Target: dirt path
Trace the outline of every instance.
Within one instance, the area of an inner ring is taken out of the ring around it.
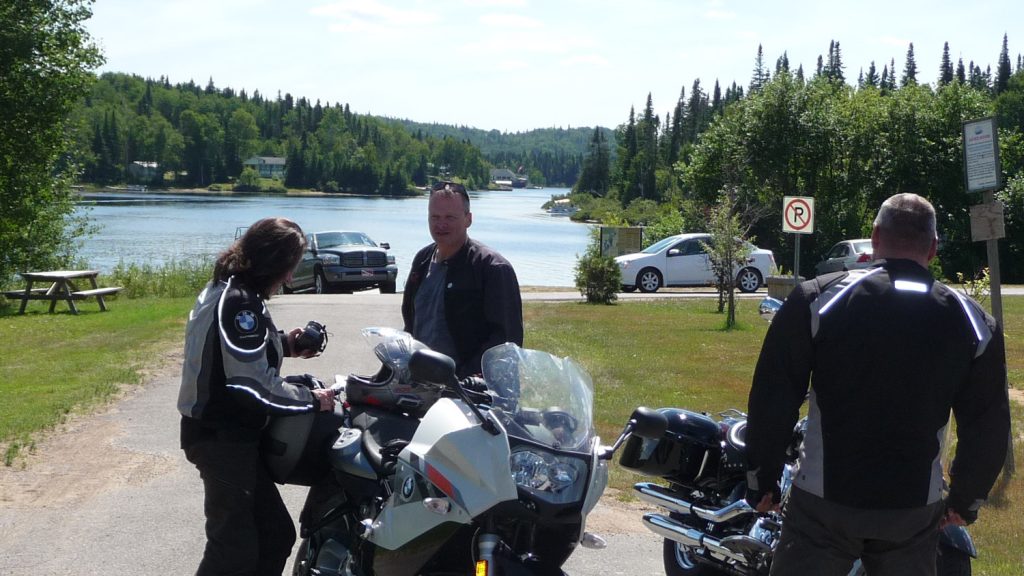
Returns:
[[[152,393],[151,387],[175,382],[180,369],[181,353],[176,350],[166,353],[144,385],[124,392],[120,399],[101,411],[85,415],[72,415],[66,422],[37,442],[31,453],[11,467],[0,467],[0,510],[62,509],[71,510],[100,495],[126,488],[145,488],[147,484],[178,469],[182,462],[178,450],[150,452],[133,449],[127,445],[125,418],[133,418],[122,409],[126,403],[130,405],[140,396]],[[653,509],[637,502],[622,502],[617,491],[610,488],[588,521],[588,529],[605,534],[645,533],[640,521],[643,511]],[[176,444],[177,426],[165,431],[171,438],[163,443],[168,446]]]

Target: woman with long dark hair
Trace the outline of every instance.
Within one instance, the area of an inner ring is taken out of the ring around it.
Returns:
[[[207,544],[197,574],[281,574],[295,540],[294,524],[260,456],[260,437],[271,416],[284,416],[333,409],[334,397],[328,390],[313,390],[286,382],[279,373],[284,356],[308,356],[294,351],[298,328],[286,334],[276,329],[265,303],[289,277],[301,258],[307,244],[301,228],[285,218],[265,218],[255,223],[216,260],[213,277],[198,297],[187,324],[184,361],[178,403],[181,419],[181,444],[187,459],[197,467],[204,485]]]

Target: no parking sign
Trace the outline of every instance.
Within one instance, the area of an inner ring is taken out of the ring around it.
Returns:
[[[783,232],[802,234],[811,234],[814,230],[814,197],[799,197],[785,196],[783,207]]]

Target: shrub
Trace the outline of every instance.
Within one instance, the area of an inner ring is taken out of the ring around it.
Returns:
[[[236,191],[247,191],[254,192],[259,190],[260,186],[260,178],[258,173],[253,167],[246,167],[242,172],[233,188]]]
[[[193,296],[199,293],[212,276],[213,257],[206,259],[194,259],[180,262],[172,260],[158,267],[147,264],[142,265],[119,262],[110,274],[109,284],[123,287],[122,295],[130,299],[154,296],[159,297],[184,297]]]
[[[578,258],[575,273],[575,284],[588,303],[595,304],[611,304],[617,300],[617,293],[621,285],[621,270],[612,257],[601,256],[599,235],[595,232],[591,234],[591,240],[586,252],[582,257]]]

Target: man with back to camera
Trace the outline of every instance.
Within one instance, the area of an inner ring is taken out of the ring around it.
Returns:
[[[1004,462],[1010,423],[1002,329],[976,302],[935,280],[927,268],[937,249],[935,210],[927,200],[914,194],[897,194],[884,201],[874,222],[871,239],[877,263],[871,268],[825,275],[797,286],[772,320],[758,361],[749,398],[747,501],[761,512],[777,507],[785,451],[810,384],[808,425],[791,494],[785,505],[782,533],[771,568],[771,575],[846,575],[858,557],[869,575],[935,575],[939,527],[973,523]],[[943,500],[942,451],[951,408],[957,423],[957,448],[951,468],[948,498]]]
[[[433,186],[428,203],[428,224],[433,243],[420,250],[413,259],[403,296],[402,311],[405,331],[434,350],[444,353],[455,360],[459,377],[480,374],[482,353],[491,347],[507,342],[523,346],[523,329],[521,295],[515,271],[509,262],[497,252],[468,237],[468,229],[472,223],[469,197],[464,186],[453,182],[439,182]]]

